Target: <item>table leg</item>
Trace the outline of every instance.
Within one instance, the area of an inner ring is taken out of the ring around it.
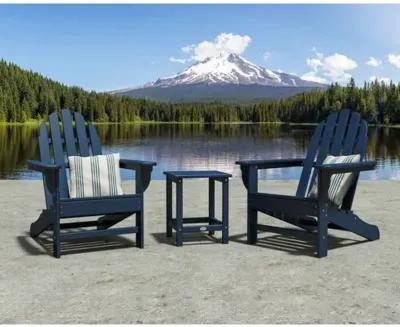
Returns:
[[[209,224],[212,225],[213,223],[212,219],[216,218],[215,217],[215,180],[210,178],[209,181],[209,215],[208,213],[209,220]],[[209,235],[214,235],[214,231],[209,231]]]
[[[167,175],[166,184],[166,216],[167,220],[166,225],[166,233],[167,237],[172,237],[172,181]]]
[[[222,222],[223,226],[222,237],[222,241],[224,244],[228,244],[229,240],[229,182],[228,178],[227,178],[223,180],[222,187]]]
[[[178,246],[182,246],[183,244],[183,186],[182,179],[179,179],[176,184],[176,245]]]

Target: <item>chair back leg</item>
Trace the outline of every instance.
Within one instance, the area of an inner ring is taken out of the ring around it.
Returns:
[[[257,241],[257,230],[258,218],[258,214],[257,210],[255,210],[248,206],[247,215],[247,243],[250,244],[255,244]]]
[[[326,207],[322,207],[319,212],[318,220],[317,235],[317,255],[319,258],[327,256],[328,248],[328,218],[327,211]]]

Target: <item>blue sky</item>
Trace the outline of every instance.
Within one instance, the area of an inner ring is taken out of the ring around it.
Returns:
[[[296,74],[312,80],[338,81],[343,83],[351,74],[359,84],[373,76],[400,81],[400,5],[270,5],[192,5],[0,5],[0,57],[69,85],[77,85],[89,90],[111,90],[140,85],[160,77],[172,75],[182,70],[199,57],[201,42],[208,41],[209,46],[218,45],[217,36],[226,33],[223,42],[233,41],[233,49],[252,62],[268,68]],[[185,52],[182,48],[189,45],[193,46]],[[174,58],[186,63],[174,62]]]

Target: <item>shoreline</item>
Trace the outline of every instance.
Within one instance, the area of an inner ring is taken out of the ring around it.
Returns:
[[[93,122],[94,125],[276,125],[299,126],[317,126],[319,123],[305,122],[302,123],[298,122],[254,122],[243,121],[233,122],[215,122],[187,121],[183,122],[175,121],[170,122],[158,121],[133,121],[131,122]],[[0,127],[5,126],[30,126],[34,127],[38,126],[42,121],[36,121],[20,122],[0,122]],[[369,127],[386,128],[400,128],[400,124],[368,124]]]

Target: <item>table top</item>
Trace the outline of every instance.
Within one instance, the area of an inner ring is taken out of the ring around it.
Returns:
[[[200,171],[164,171],[165,175],[177,178],[228,178],[233,176],[230,174],[219,171],[213,170],[204,170]]]

